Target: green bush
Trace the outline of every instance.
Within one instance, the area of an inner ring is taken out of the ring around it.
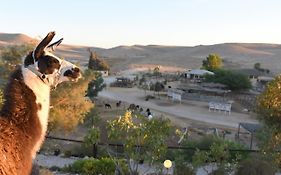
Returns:
[[[185,162],[182,160],[179,159],[175,161],[175,165],[174,172],[175,175],[195,175],[195,173],[194,169],[190,164]]]
[[[72,156],[72,154],[71,150],[67,150],[65,151],[64,152],[64,157],[68,158]]]
[[[97,175],[101,174],[108,175],[114,175],[116,167],[115,164],[113,160],[109,158],[105,158],[97,159],[91,158],[89,159],[83,159],[75,161],[72,165],[68,165],[68,166],[64,168],[64,171],[74,173],[78,173],[84,175]],[[118,162],[120,165],[122,169],[122,170],[125,174],[128,173],[128,168],[123,160],[118,160]]]
[[[252,159],[248,159],[241,162],[240,163],[237,170],[236,175],[274,175],[275,173],[274,167],[268,162],[265,161],[260,159],[254,158]]]
[[[250,89],[251,87],[252,86],[250,81],[247,76],[238,72],[226,70],[221,69],[217,69],[215,70],[214,71],[215,75],[206,75],[205,77],[205,81],[208,82],[220,83],[225,85],[231,90],[237,90]]]
[[[197,148],[200,150],[208,150],[210,149],[212,145],[217,144],[221,145],[222,143],[226,144],[228,149],[237,150],[242,150],[247,148],[243,145],[236,142],[225,140],[221,138],[213,136],[204,136],[206,137],[202,137],[200,140],[196,140],[190,141],[190,140],[183,142],[183,146],[185,147],[192,148]],[[184,161],[191,162],[192,162],[192,158],[196,151],[195,149],[188,149],[181,151],[177,154],[180,156],[181,154],[184,158]],[[236,152],[232,151],[228,154],[230,154],[229,161],[235,159],[240,158],[245,159],[248,155],[248,153],[246,152]]]

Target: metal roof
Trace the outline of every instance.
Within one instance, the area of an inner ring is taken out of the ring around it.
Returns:
[[[192,74],[199,75],[203,75],[207,74],[214,75],[214,73],[213,72],[202,69],[194,69],[192,70],[187,73]]]
[[[247,123],[239,123],[239,125],[243,127],[245,129],[251,133],[256,133],[261,127],[262,129],[262,125],[261,124]]]

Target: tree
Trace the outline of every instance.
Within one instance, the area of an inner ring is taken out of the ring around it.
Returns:
[[[153,70],[153,75],[156,76],[160,76],[161,74],[160,70],[160,66],[156,66]]]
[[[16,65],[21,64],[22,60],[22,56],[23,57],[30,51],[34,48],[34,44],[30,43],[26,44],[20,45],[13,45],[5,47],[1,51],[1,53],[0,58],[1,56],[0,63],[0,86],[3,87],[5,86],[9,77],[9,76],[11,73],[16,67]]]
[[[162,91],[165,87],[162,83],[157,81],[154,86],[156,87],[154,88],[156,92],[158,92]]]
[[[274,80],[268,84],[265,90],[257,99],[257,109],[258,115],[261,121],[265,123],[266,127],[263,128],[264,133],[263,134],[264,136],[262,148],[263,148],[265,153],[272,158],[279,167],[281,167],[281,156],[280,152],[276,152],[276,150],[280,150],[281,146],[281,128],[280,130],[281,122],[281,77],[280,75],[274,78]]]
[[[51,93],[51,101],[50,106],[51,104],[49,123],[49,130],[60,129],[64,131],[70,131],[81,122],[82,122],[86,115],[94,105],[86,96],[88,85],[89,81],[91,81],[93,77],[90,71],[85,71],[84,78],[79,80],[79,82],[75,83],[67,83],[59,85],[56,90]]]
[[[89,49],[90,54],[88,66],[89,70],[90,69],[98,71],[102,71],[109,70],[109,66],[108,65],[105,61],[101,59],[97,53],[98,52],[93,52],[90,50]]]
[[[96,158],[97,158],[98,149],[97,144],[100,140],[101,134],[100,128],[98,126],[101,119],[98,113],[95,108],[91,108],[93,109],[87,114],[86,119],[88,122],[90,119],[91,123],[91,127],[88,131],[86,136],[84,138],[84,142],[86,147],[88,147],[92,146],[93,148],[93,157]]]
[[[223,174],[229,174],[225,172],[232,172],[236,165],[242,158],[246,158],[247,154],[248,153],[242,153],[244,154],[231,152],[230,153],[229,149],[245,149],[245,147],[241,145],[234,142],[224,140],[218,137],[207,137],[202,139],[201,147],[199,146],[197,150],[194,153],[192,157],[192,163],[195,167],[199,167],[207,165],[215,163],[217,166],[217,172],[223,172]],[[229,162],[233,166],[229,167]],[[208,173],[207,169],[204,170]],[[200,149],[206,149],[204,150],[198,150]],[[184,155],[187,156],[189,155]]]
[[[254,69],[255,69],[261,72],[270,73],[270,70],[268,69],[261,68],[261,64],[259,63],[255,63],[254,65]]]
[[[255,62],[254,67],[256,70],[260,70],[261,68],[261,64],[260,63],[256,63]]]
[[[1,53],[1,58],[3,62],[13,66],[17,65],[22,63],[22,57],[28,53],[29,51],[33,50],[34,46],[34,44],[24,44],[22,45],[15,45],[7,46]]]
[[[138,162],[141,160],[147,160],[151,163],[155,163],[157,161],[162,160],[165,155],[167,148],[165,142],[170,134],[171,128],[170,124],[170,120],[161,118],[156,118],[149,120],[145,117],[140,115],[133,115],[130,111],[126,111],[124,115],[115,120],[109,121],[108,126],[109,131],[108,134],[109,140],[114,141],[122,141],[124,145],[125,153],[128,165],[130,169],[130,174],[132,174],[138,170]],[[134,164],[130,163],[130,159],[134,159]]]
[[[258,105],[259,113],[261,117],[262,120],[266,122],[266,124],[271,125],[277,126],[281,126],[281,76],[279,75],[272,81],[268,84],[265,90],[258,98]]]
[[[226,165],[230,156],[227,145],[224,143],[213,143],[211,146],[209,151],[203,151],[197,150],[192,158],[193,160],[193,165],[196,167],[204,166],[212,163],[216,163],[218,167],[219,170],[225,172],[226,170]],[[207,172],[208,172],[206,169],[204,170]]]
[[[231,71],[220,69],[216,69],[218,70],[214,70],[215,75],[206,75],[204,81],[209,82],[220,83],[225,85],[231,90],[239,90],[250,89],[251,87],[251,83],[249,79],[245,75],[238,72]]]
[[[104,79],[103,79],[101,74],[97,72],[93,72],[94,75],[95,73],[95,79],[89,82],[88,86],[87,95],[87,96],[91,98],[93,97],[97,97],[98,93],[98,92],[102,91],[102,89],[106,87],[106,84],[104,83]]]
[[[213,71],[213,70],[221,68],[222,64],[222,61],[219,55],[215,54],[209,54],[207,58],[205,59],[207,60],[203,60],[203,62],[202,67],[207,70]]]

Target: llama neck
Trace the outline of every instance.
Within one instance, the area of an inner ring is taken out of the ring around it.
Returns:
[[[43,82],[32,72],[29,69],[22,67],[22,71],[24,82],[28,87],[32,90],[36,97],[36,103],[38,106],[37,116],[38,116],[41,126],[42,131],[41,134],[40,138],[37,142],[35,147],[34,148],[33,152],[34,152],[33,156],[35,156],[37,151],[39,150],[41,145],[44,140],[46,134],[48,122],[49,109],[50,99],[50,87]]]

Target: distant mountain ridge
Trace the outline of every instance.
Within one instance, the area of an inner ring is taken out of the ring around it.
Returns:
[[[269,69],[276,73],[281,73],[281,44],[251,43],[222,43],[224,44],[204,45],[200,45],[191,47],[187,46],[179,46],[143,45],[119,46],[108,49],[87,46],[65,45],[63,44],[58,50],[61,55],[74,61],[78,61],[85,65],[88,61],[89,55],[88,48],[96,52],[111,63],[112,68],[118,70],[126,68],[134,64],[157,64],[162,65],[177,66],[185,68],[199,68],[202,64],[202,60],[212,53],[217,53],[222,57],[225,68],[253,68],[255,63],[259,62],[263,68]],[[20,44],[32,41],[32,38],[23,34],[18,34],[0,33],[0,46],[4,46],[10,44]]]

